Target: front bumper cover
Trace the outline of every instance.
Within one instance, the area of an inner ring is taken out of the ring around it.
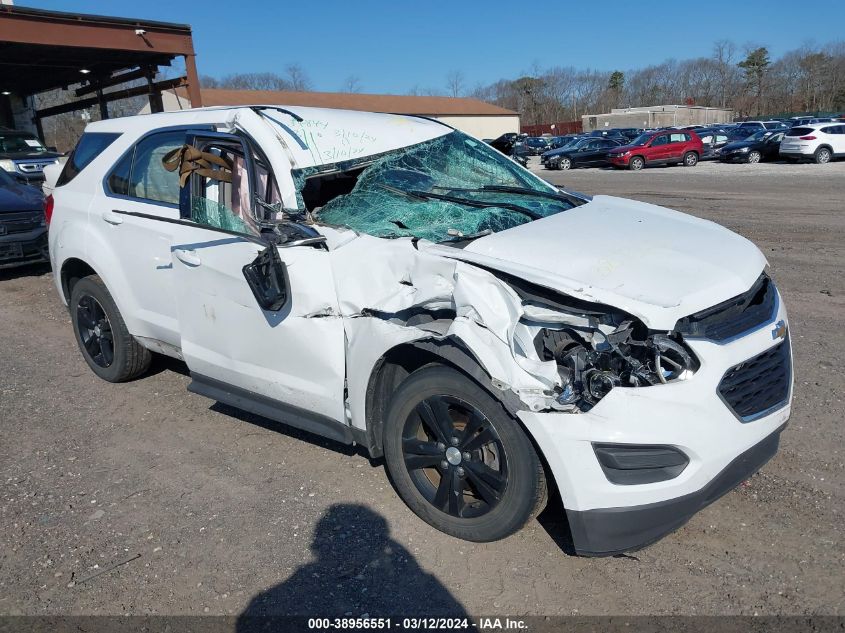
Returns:
[[[647,546],[684,525],[694,514],[715,501],[755,473],[776,454],[779,444],[779,436],[786,424],[738,456],[702,489],[684,496],[659,502],[636,506],[594,509],[582,511],[566,510],[575,550],[579,555],[592,556],[606,556],[634,550]]]

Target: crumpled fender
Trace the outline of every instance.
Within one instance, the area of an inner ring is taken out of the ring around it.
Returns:
[[[401,344],[426,339],[459,341],[478,361],[490,379],[489,388],[514,393],[530,411],[549,408],[554,388],[560,384],[556,363],[528,357],[515,342],[514,333],[523,313],[521,299],[510,287],[490,273],[471,265],[427,252],[425,244],[409,239],[386,240],[360,234],[356,239],[346,241],[332,251],[332,264],[339,305],[347,340],[347,380],[349,413],[354,427],[366,428],[366,395],[370,377],[378,361],[391,349]],[[434,320],[415,324],[415,317],[426,313],[434,315]]]

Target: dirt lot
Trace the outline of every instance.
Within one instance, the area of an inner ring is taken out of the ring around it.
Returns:
[[[570,556],[559,505],[507,541],[483,545],[460,542],[431,529],[410,513],[393,491],[381,466],[351,450],[239,412],[186,392],[189,379],[182,363],[160,360],[145,378],[121,386],[103,383],[90,372],[76,349],[68,317],[44,268],[0,271],[0,614],[233,614],[270,608],[277,613],[350,614],[508,613],[513,614],[845,614],[843,442],[845,351],[845,162],[829,165],[711,165],[649,169],[636,173],[594,169],[541,173],[578,191],[621,195],[669,206],[720,222],[753,240],[765,253],[790,310],[797,377],[793,418],[783,437],[781,452],[758,475],[695,517],[686,527],[633,556],[589,560]]]

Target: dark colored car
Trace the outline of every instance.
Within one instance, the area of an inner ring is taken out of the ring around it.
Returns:
[[[547,169],[567,169],[585,166],[604,166],[608,165],[607,153],[613,148],[618,148],[622,144],[618,139],[587,137],[562,149],[555,155],[547,159],[546,164]]]
[[[508,156],[513,155],[513,149],[514,145],[518,139],[519,134],[511,132],[513,133],[505,133],[490,142],[490,145],[502,153]]]
[[[694,130],[701,140],[703,148],[699,160],[711,160],[719,158],[719,150],[730,142],[727,132],[721,129],[705,128]]]
[[[615,167],[626,167],[632,170],[638,170],[647,165],[680,164],[691,167],[696,165],[703,152],[703,146],[700,138],[693,130],[672,130],[648,132],[642,134],[630,144],[612,149],[608,156],[609,162]]]
[[[522,142],[522,144],[527,150],[530,155],[539,155],[549,150],[549,144],[546,138],[538,137],[527,137]]]
[[[47,230],[44,199],[40,189],[19,182],[0,168],[0,267],[30,263],[48,261]]]
[[[563,149],[569,147],[580,140],[587,138],[583,135],[574,134],[567,137],[561,137],[563,140],[560,145],[545,152],[540,157],[541,163],[545,166],[549,159],[559,155]]]
[[[24,183],[40,185],[44,180],[44,167],[57,161],[62,155],[47,148],[31,133],[4,128],[0,128],[0,168]]]
[[[781,131],[762,130],[743,140],[731,142],[721,148],[718,157],[723,162],[739,162],[755,163],[778,158],[780,145],[785,133]]]
[[[548,151],[561,148],[578,138],[582,135],[576,134],[567,134],[565,135],[552,137],[548,142]]]
[[[626,137],[620,129],[612,128],[614,129],[601,129],[593,130],[586,135],[592,137],[611,138],[615,138],[623,141]]]

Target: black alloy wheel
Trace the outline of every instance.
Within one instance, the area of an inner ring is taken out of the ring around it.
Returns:
[[[480,411],[470,404],[448,395],[435,395],[422,400],[405,421],[402,437],[405,464],[416,488],[435,508],[458,518],[478,517],[489,512],[499,504],[508,484],[508,465],[507,456],[498,433]]]
[[[91,359],[98,366],[104,368],[110,367],[114,360],[114,342],[111,324],[103,308],[95,298],[87,294],[79,296],[76,309],[80,340]]]
[[[82,356],[93,372],[103,379],[110,382],[122,382],[139,376],[147,370],[151,361],[151,352],[140,344],[129,331],[119,309],[104,283],[96,274],[77,280],[70,280],[71,289],[68,305],[74,331]]]
[[[396,490],[412,511],[438,530],[459,538],[477,542],[487,542],[504,538],[517,531],[546,504],[547,488],[543,467],[531,441],[517,419],[510,413],[486,390],[465,374],[451,367],[432,363],[412,373],[395,390],[384,419],[383,443],[386,466]]]

